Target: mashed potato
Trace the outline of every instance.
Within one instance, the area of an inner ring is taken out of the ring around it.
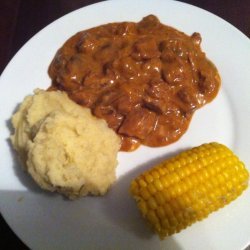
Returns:
[[[115,172],[117,164],[117,153],[120,147],[120,140],[113,130],[109,128],[104,120],[98,119],[91,115],[89,109],[83,108],[69,99],[65,93],[58,91],[47,92],[42,90],[37,90],[33,96],[26,97],[16,113],[12,116],[12,123],[15,129],[15,133],[11,137],[12,144],[19,154],[21,160],[25,169],[42,188],[47,190],[60,192],[72,199],[89,194],[98,195],[104,195],[116,179]]]

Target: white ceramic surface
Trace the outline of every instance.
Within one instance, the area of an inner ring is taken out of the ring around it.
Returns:
[[[250,135],[249,131],[250,115],[250,72],[249,68],[250,50],[250,43],[248,38],[230,24],[218,17],[208,12],[190,5],[174,1],[154,0],[124,0],[120,1],[109,1],[96,4],[77,10],[57,20],[45,28],[26,43],[10,62],[3,73],[0,80],[0,156],[0,204],[1,212],[7,222],[17,235],[32,249],[191,249],[219,249],[235,250],[243,248],[249,243],[250,235],[250,190],[246,191],[239,199],[223,209],[213,214],[207,219],[194,225],[178,234],[161,241],[147,229],[138,212],[134,202],[128,194],[129,182],[138,174],[163,158],[184,149],[210,141],[218,141],[231,147],[249,167],[250,163]],[[58,195],[41,191],[25,173],[23,173],[9,144],[8,138],[10,133],[10,118],[13,112],[26,95],[31,94],[34,88],[46,88],[51,84],[47,72],[48,66],[57,50],[65,40],[78,31],[109,22],[126,21],[137,21],[149,14],[156,14],[163,23],[170,25],[188,34],[198,31],[203,37],[202,48],[218,68],[222,79],[222,87],[218,96],[214,101],[197,112],[194,116],[188,131],[179,141],[167,147],[157,148],[141,147],[133,153],[119,153],[119,165],[117,169],[118,180],[116,184],[106,196],[101,198],[88,197],[73,202],[65,199]]]

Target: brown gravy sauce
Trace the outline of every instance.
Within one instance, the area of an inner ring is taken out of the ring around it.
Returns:
[[[154,147],[167,145],[176,141],[184,134],[187,129],[193,114],[196,110],[214,99],[218,92],[220,85],[220,77],[216,68],[206,57],[205,53],[201,51],[201,37],[199,33],[194,33],[189,36],[171,27],[161,24],[157,17],[149,15],[137,23],[130,22],[114,23],[104,25],[80,32],[69,39],[57,52],[49,68],[49,74],[52,80],[51,90],[56,89],[66,91],[71,99],[82,106],[90,108],[93,114],[98,117],[106,120],[110,128],[114,129],[122,139],[122,151],[133,151],[141,144]]]

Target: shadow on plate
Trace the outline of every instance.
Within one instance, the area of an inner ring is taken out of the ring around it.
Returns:
[[[102,201],[103,208],[103,212],[115,224],[129,231],[131,231],[139,237],[147,239],[154,237],[156,237],[146,223],[140,214],[136,206],[136,203],[129,193],[129,189],[131,181],[140,174],[146,170],[159,163],[165,159],[170,157],[184,150],[184,148],[175,152],[171,152],[164,155],[164,156],[153,159],[143,164],[136,166],[130,171],[126,174],[120,177],[115,184],[111,189],[108,194],[106,198]],[[171,242],[171,236],[167,239]],[[127,167],[133,167],[132,165]],[[178,247],[173,249],[179,249]]]
[[[8,145],[11,157],[12,157],[13,161],[13,169],[15,174],[23,185],[29,190],[36,193],[42,193],[46,195],[51,196],[56,195],[53,193],[51,193],[44,190],[40,188],[28,174],[25,170],[20,160],[19,160],[17,152],[14,149],[11,142],[10,138],[7,138],[6,141]],[[12,124],[11,123],[11,119],[10,119],[6,121],[6,125],[10,131],[10,135],[14,133]],[[13,113],[13,114],[16,112],[19,105],[18,104]]]

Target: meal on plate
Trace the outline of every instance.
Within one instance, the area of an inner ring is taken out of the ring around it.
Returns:
[[[216,68],[201,49],[201,37],[198,32],[189,36],[171,27],[161,24],[157,17],[149,15],[137,23],[132,22],[110,23],[79,32],[71,38],[59,49],[49,67],[49,74],[53,82],[47,91],[36,89],[34,94],[26,97],[12,118],[12,123],[15,130],[11,140],[26,170],[40,187],[46,190],[59,192],[72,199],[87,195],[104,195],[116,179],[117,154],[119,150],[133,151],[142,144],[153,147],[164,146],[176,141],[184,134],[195,111],[214,99],[220,89],[220,77]],[[130,190],[142,214],[161,238],[180,231],[198,220],[202,219],[235,199],[247,188],[249,175],[242,162],[226,146],[216,143],[208,143],[184,152],[179,155],[165,161],[137,177],[131,184]]]
[[[41,188],[51,191],[56,191],[63,194],[72,199],[89,194],[96,195],[104,195],[116,179],[117,154],[120,147],[120,139],[113,130],[109,128],[104,120],[96,118],[91,114],[89,109],[81,107],[68,98],[66,93],[59,91],[50,91],[36,90],[34,95],[26,97],[16,113],[12,116],[12,123],[15,129],[15,133],[11,136],[12,144],[17,151],[23,164],[24,169],[29,173]]]
[[[177,140],[184,134],[188,127],[193,114],[196,110],[214,99],[218,92],[220,85],[220,77],[216,68],[201,49],[201,37],[199,33],[194,33],[190,36],[163,24],[153,15],[149,15],[137,23],[132,22],[110,23],[79,32],[68,40],[57,52],[49,68],[49,74],[52,80],[51,90],[61,90],[66,91],[71,99],[84,107],[90,108],[93,115],[106,120],[108,124],[120,137],[122,141],[121,151],[133,151],[141,144],[154,147],[167,145]]]
[[[216,143],[209,143],[193,148],[163,162],[137,177],[131,184],[130,190],[137,203],[139,209],[142,215],[158,235],[162,238],[178,232],[197,221],[205,218],[211,213],[221,208],[238,197],[248,187],[249,174],[244,165],[232,151],[222,144]]]

